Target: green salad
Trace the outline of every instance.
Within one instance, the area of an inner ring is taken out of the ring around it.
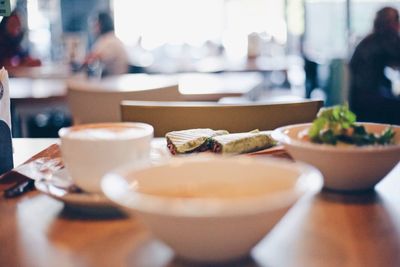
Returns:
[[[394,141],[394,137],[395,133],[392,127],[387,127],[381,134],[372,133],[368,133],[365,128],[365,127],[356,123],[356,115],[350,111],[347,105],[339,105],[329,108],[321,109],[308,132],[308,136],[312,142],[335,145],[339,142],[356,145],[358,146],[380,144],[378,145],[387,144],[392,144]]]

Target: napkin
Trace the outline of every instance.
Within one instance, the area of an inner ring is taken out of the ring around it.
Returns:
[[[11,131],[11,120],[10,105],[9,84],[8,74],[7,70],[3,67],[0,71],[0,120],[1,120],[5,121]]]
[[[53,144],[36,154],[29,159],[22,165],[19,166],[0,175],[0,192],[3,192],[4,197],[8,198],[15,197],[19,196],[34,189],[34,176],[37,175],[37,171],[31,168],[27,168],[29,164],[37,160],[41,160],[43,166],[53,160],[59,159],[61,155],[60,149],[58,144]]]

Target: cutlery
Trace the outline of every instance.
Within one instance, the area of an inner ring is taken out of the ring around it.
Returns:
[[[27,178],[24,176],[25,179],[18,183],[5,190],[3,194],[5,198],[11,198],[16,197],[30,191],[34,189],[34,180],[29,180],[31,179]],[[17,175],[18,173],[16,172],[12,175]]]

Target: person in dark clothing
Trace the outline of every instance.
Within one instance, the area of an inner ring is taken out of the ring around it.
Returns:
[[[25,33],[25,29],[23,27],[19,13],[15,9],[11,14],[11,15],[2,19],[0,23],[0,67],[4,66],[6,68],[10,67],[29,66],[37,66],[41,65],[40,60],[32,58],[29,54],[27,50],[22,48],[21,43],[23,39]]]
[[[400,67],[400,38],[398,32],[400,28],[399,15],[396,9],[389,7],[385,7],[377,12],[374,22],[373,32],[363,39],[356,48],[349,64],[350,70],[350,90],[349,101],[350,107],[356,114],[359,121],[367,121],[396,124],[400,124],[400,98],[396,97],[392,92],[391,81],[385,76],[384,71],[385,67],[391,67],[396,68]]]

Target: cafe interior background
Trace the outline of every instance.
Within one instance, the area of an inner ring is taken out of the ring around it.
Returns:
[[[371,30],[373,18],[378,9],[387,5],[400,8],[400,1],[344,0],[170,0],[84,0],[13,0],[10,5],[19,10],[27,30],[22,45],[29,50],[31,56],[40,59],[42,66],[54,71],[60,69],[56,66],[67,66],[73,72],[73,64],[82,62],[95,40],[92,28],[95,15],[100,11],[109,11],[114,18],[116,35],[122,40],[129,54],[130,73],[162,74],[171,75],[186,73],[203,73],[221,77],[227,73],[238,74],[244,72],[261,76],[260,82],[243,97],[253,101],[262,100],[263,95],[273,90],[284,95],[321,99],[328,105],[347,102],[348,75],[346,65],[356,44]],[[57,130],[72,123],[70,113],[65,103],[49,104],[36,108],[33,101],[24,107],[27,111],[24,118],[13,116],[13,136],[18,137],[51,137],[57,135]],[[14,91],[37,78],[56,78],[51,76],[38,77],[21,74],[15,75],[11,72],[10,90]],[[255,69],[241,69],[243,62],[256,62]],[[25,79],[24,82],[13,83],[13,79]],[[204,87],[208,86],[205,81],[195,80],[199,83],[204,82]],[[240,101],[231,99],[225,101]]]

